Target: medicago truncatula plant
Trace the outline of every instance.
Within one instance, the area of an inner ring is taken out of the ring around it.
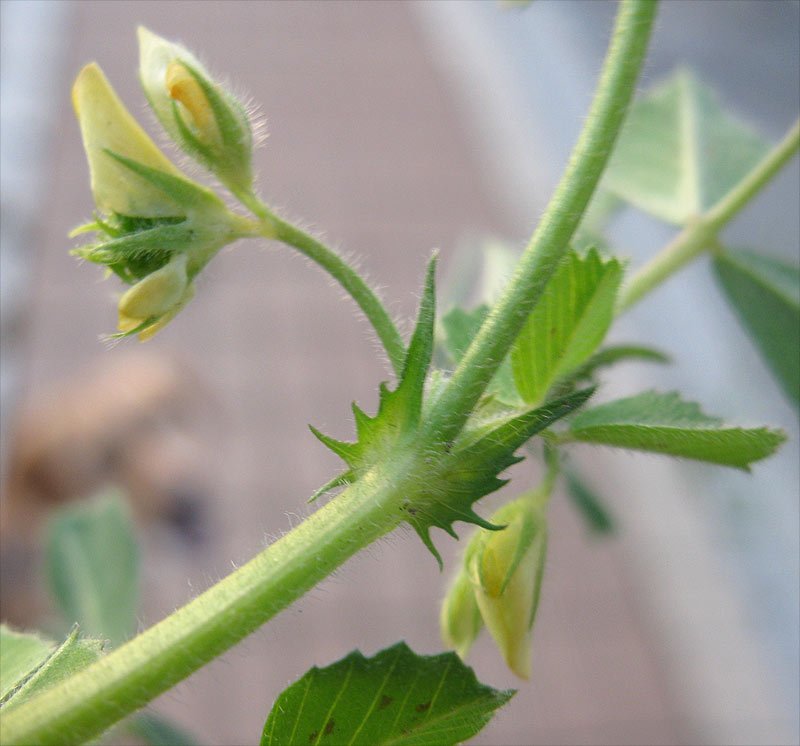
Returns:
[[[478,524],[442,609],[442,636],[462,657],[485,624],[514,673],[530,675],[531,637],[547,552],[547,504],[569,443],[580,441],[649,451],[744,469],[775,451],[785,436],[775,429],[730,427],[674,394],[651,391],[596,406],[590,404],[599,372],[624,357],[662,360],[660,353],[643,347],[600,347],[614,318],[694,257],[711,250],[723,286],[787,391],[796,398],[797,371],[768,343],[777,325],[793,324],[797,314],[796,269],[720,246],[718,233],[798,149],[798,124],[771,149],[728,120],[700,85],[683,72],[632,107],[628,129],[619,137],[647,49],[656,9],[652,0],[622,0],[591,110],[558,188],[506,287],[491,307],[453,311],[442,320],[453,369],[431,369],[435,343],[435,257],[428,267],[415,328],[406,345],[382,303],[358,273],[323,243],[278,216],[255,192],[252,165],[253,130],[243,107],[186,49],[140,28],[141,79],[149,104],[172,141],[220,180],[238,202],[235,210],[172,164],[130,115],[96,63],[83,68],[74,84],[73,99],[89,163],[97,215],[73,234],[94,233],[94,241],[74,251],[79,257],[100,264],[130,287],[120,296],[117,337],[136,334],[145,341],[173,319],[193,299],[195,278],[222,247],[239,238],[273,239],[292,246],[322,266],[349,292],[375,329],[398,380],[380,387],[377,413],[371,417],[355,406],[356,442],[344,442],[313,432],[345,462],[344,471],[321,488],[315,497],[343,487],[310,517],[243,566],[156,625],[103,656],[99,644],[73,634],[59,647],[3,629],[4,644],[30,653],[0,694],[3,744],[79,743],[94,738],[241,640],[319,582],[356,552],[403,524],[409,524],[442,565],[429,531],[435,526],[453,535],[456,520]],[[325,669],[314,669],[282,694],[264,726],[261,743],[458,743],[472,736],[511,695],[482,686],[454,655],[416,657],[402,642],[367,660],[357,652]],[[697,136],[696,131],[669,138],[662,130],[690,109],[698,124],[723,131],[736,155],[710,190],[670,190],[669,174],[637,184],[648,167],[644,153]],[[604,202],[631,202],[682,228],[673,242],[623,284],[623,264],[603,249],[601,211],[584,216],[603,176]],[[485,520],[474,511],[474,502],[503,485],[502,475],[524,446],[546,463],[546,478]],[[747,301],[755,295],[773,308],[769,329]],[[568,472],[569,483],[580,493],[578,478]]]

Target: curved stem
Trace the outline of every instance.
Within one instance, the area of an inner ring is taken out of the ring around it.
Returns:
[[[446,442],[452,440],[460,430],[511,346],[566,250],[603,172],[632,98],[640,70],[644,60],[657,5],[654,0],[623,0],[618,11],[613,37],[588,117],[570,158],[567,168],[546,211],[519,262],[512,278],[479,331],[455,372],[448,386],[434,406],[428,419],[426,434],[431,441]]]
[[[410,463],[392,464],[391,473],[377,474],[366,487],[359,483],[346,490],[239,569],[154,626],[85,669],[14,708],[3,711],[2,744],[77,744],[103,733],[111,724],[130,714],[238,642],[299,597],[361,549],[396,527],[401,521],[400,503],[407,497],[404,479],[415,467]]]
[[[234,195],[257,216],[261,219],[264,226],[264,237],[275,238],[293,247],[318,264],[337,280],[352,297],[370,322],[382,343],[395,373],[399,378],[401,374],[406,352],[404,343],[394,323],[386,309],[376,294],[366,283],[363,278],[332,249],[326,246],[322,242],[274,214],[266,204],[253,194],[239,192]]]
[[[690,223],[669,243],[657,254],[634,274],[621,293],[616,310],[617,315],[628,309],[644,296],[701,253],[717,246],[717,235],[733,217],[740,212],[795,154],[800,146],[800,120],[798,120],[779,143],[731,190],[703,215]]]
[[[403,457],[399,455],[360,480],[250,562],[158,624],[80,672],[3,714],[3,742],[7,744],[34,743],[73,743],[93,737],[226,650],[299,597],[357,551],[393,529],[403,520],[402,506],[417,471],[428,467],[423,445],[456,436],[511,344],[562,256],[600,177],[627,109],[643,61],[655,13],[654,0],[622,0],[612,41],[590,114],[562,180],[509,285],[424,424],[421,444]],[[355,274],[331,250],[270,214],[266,206],[254,203],[263,222],[270,222],[279,237],[315,259],[335,268],[337,279]],[[360,300],[384,343],[397,369],[405,355],[394,326],[373,294],[358,277]],[[376,313],[368,298],[373,298],[380,311]]]

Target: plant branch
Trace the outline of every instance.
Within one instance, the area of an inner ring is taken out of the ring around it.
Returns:
[[[479,333],[441,398],[436,402],[413,449],[399,451],[238,570],[159,623],[89,667],[3,714],[3,743],[71,744],[94,737],[225,651],[306,592],[356,552],[393,529],[403,521],[402,507],[419,472],[431,467],[423,451],[433,443],[454,437],[463,425],[510,346],[560,260],[601,175],[632,96],[648,43],[656,7],[654,0],[622,0],[614,34],[591,111],[562,180],[507,289]],[[351,269],[320,243],[271,215],[265,205],[254,211],[266,224],[271,221],[279,237],[336,272],[335,278],[350,277]],[[366,299],[375,297],[357,277],[358,301],[378,331],[397,369],[405,356],[396,329],[376,298],[378,314]]]
[[[352,297],[372,325],[383,345],[396,376],[401,374],[406,352],[404,343],[391,317],[378,297],[361,276],[332,249],[305,232],[274,214],[266,204],[253,194],[237,192],[235,196],[256,215],[260,218],[264,227],[264,237],[274,238],[296,249],[327,271]]]
[[[426,434],[430,442],[449,442],[457,435],[511,346],[566,250],[604,170],[633,95],[646,52],[657,5],[656,0],[624,0],[620,3],[613,35],[595,95],[586,121],[562,178],[508,285],[488,316],[456,370],[449,384],[434,406],[428,419]]]
[[[351,556],[397,526],[400,521],[398,490],[409,463],[392,464],[391,473],[378,474],[366,484],[357,483],[315,512],[309,518],[236,571],[151,628],[82,671],[25,702],[3,712],[2,744],[76,744],[102,734],[108,727],[162,693],[237,643],[311,588]]]
[[[690,223],[669,243],[657,254],[634,274],[621,293],[616,312],[619,315],[705,250],[716,248],[718,234],[733,217],[739,213],[796,153],[800,144],[800,120],[798,120],[779,143],[729,192],[701,216]]]

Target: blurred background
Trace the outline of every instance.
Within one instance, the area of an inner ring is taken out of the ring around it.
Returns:
[[[327,276],[285,247],[251,241],[223,250],[198,280],[197,298],[147,346],[128,340],[110,350],[98,340],[115,327],[117,282],[69,257],[68,231],[93,214],[88,173],[68,93],[79,67],[96,59],[133,112],[152,126],[137,79],[136,25],[182,42],[266,114],[269,137],[256,156],[259,183],[267,201],[355,259],[401,320],[413,318],[426,261],[435,248],[452,279],[457,249],[491,235],[523,246],[556,183],[587,109],[613,19],[613,3],[539,1],[522,13],[493,2],[124,2],[5,0],[2,4],[2,530],[2,619],[49,629],[57,625],[41,584],[37,540],[49,509],[114,481],[126,490],[138,519],[144,569],[140,628],[149,626],[229,572],[310,512],[304,501],[341,466],[308,432],[307,423],[343,440],[352,437],[351,400],[373,413],[378,383],[391,373],[368,327]],[[480,638],[468,660],[482,682],[521,690],[474,744],[773,744],[798,742],[798,428],[796,418],[717,292],[702,260],[662,287],[614,327],[614,340],[647,342],[673,355],[670,368],[629,365],[614,373],[602,396],[610,398],[649,388],[678,389],[709,411],[739,423],[781,425],[791,438],[779,453],[747,475],[654,457],[577,448],[574,458],[602,489],[618,521],[616,537],[593,538],[561,495],[552,502],[551,545],[535,636],[532,681],[519,683],[505,669],[488,636]],[[443,534],[434,538],[446,562],[444,575],[414,535],[402,529],[360,555],[288,611],[153,704],[211,744],[254,743],[275,696],[314,664],[326,665],[358,646],[367,655],[404,638],[417,653],[439,653],[438,604],[461,547]],[[798,115],[800,3],[666,2],[662,5],[643,88],[685,62],[736,112],[774,142]],[[727,230],[730,242],[797,261],[798,164],[796,159]],[[672,235],[664,226],[628,212],[612,226],[616,245],[637,267]],[[515,474],[517,492],[529,484],[535,470],[525,463]],[[511,489],[482,501],[484,515],[515,492]]]

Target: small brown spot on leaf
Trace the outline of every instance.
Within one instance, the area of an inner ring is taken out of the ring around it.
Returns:
[[[333,731],[335,726],[335,722],[333,718],[330,718],[326,724],[324,729],[323,736],[330,735]]]
[[[430,701],[424,703],[418,704],[414,709],[418,712],[424,712],[429,709],[431,705]]]
[[[392,704],[393,698],[385,694],[381,696],[380,701],[378,705],[378,710],[382,710]]]
[[[309,743],[313,743],[317,738],[320,732],[316,731],[309,735],[308,741]]]

